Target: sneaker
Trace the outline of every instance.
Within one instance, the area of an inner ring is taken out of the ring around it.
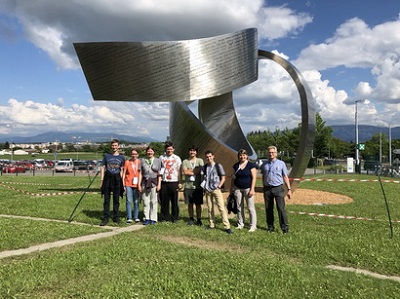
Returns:
[[[190,226],[194,225],[195,224],[194,219],[192,219],[188,221],[187,225]]]
[[[136,220],[135,218],[135,223],[139,223],[140,221],[141,220],[137,218]]]
[[[118,224],[122,223],[121,222],[120,218],[114,218],[113,221],[114,222]]]
[[[100,224],[100,226],[104,226],[107,225],[107,224],[109,220],[107,219],[103,219]]]
[[[241,230],[242,229],[244,228],[244,225],[242,225],[238,224],[236,228],[237,229]]]
[[[145,220],[143,223],[143,225],[149,225],[150,224],[150,220]]]
[[[132,223],[132,219],[127,219],[127,224],[131,224]]]
[[[202,226],[202,222],[199,218],[196,223],[197,226]]]
[[[255,232],[257,228],[253,226],[249,229],[249,232]]]
[[[229,234],[233,234],[234,233],[230,230],[232,229],[226,229],[225,232]]]
[[[150,222],[151,225],[155,225],[156,223],[156,221],[152,220]]]
[[[288,230],[283,230],[283,234],[287,234],[288,232]]]

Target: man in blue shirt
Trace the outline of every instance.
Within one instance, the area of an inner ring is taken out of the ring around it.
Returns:
[[[267,232],[274,232],[274,214],[273,210],[274,206],[274,199],[276,202],[280,226],[284,234],[288,233],[289,227],[285,209],[284,188],[284,182],[288,189],[287,195],[290,200],[291,194],[291,189],[286,164],[277,158],[277,148],[274,146],[268,146],[268,161],[263,163],[261,166],[261,170],[263,183],[263,189],[265,208],[266,212]]]
[[[103,226],[108,223],[110,215],[110,203],[111,191],[113,194],[113,221],[120,224],[119,211],[119,197],[123,195],[122,171],[125,161],[125,157],[119,153],[120,144],[118,139],[113,139],[111,142],[112,154],[106,154],[103,158],[102,165],[100,169],[101,185],[102,194],[104,195],[103,210],[103,218],[99,226]]]

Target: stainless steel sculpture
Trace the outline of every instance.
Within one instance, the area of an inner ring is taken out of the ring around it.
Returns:
[[[256,159],[257,156],[241,130],[234,108],[232,91],[256,81],[258,76],[258,59],[270,59],[282,66],[290,75],[294,81],[299,92],[302,112],[302,122],[301,141],[296,159],[290,174],[291,178],[298,178],[303,175],[309,159],[313,145],[315,125],[315,104],[307,85],[299,72],[287,61],[267,51],[259,51],[257,45],[257,29],[249,28],[235,33],[200,39],[168,42],[125,42],[79,43],[74,44],[78,56],[93,96],[94,100],[129,101],[150,101],[170,102],[170,136],[176,147],[176,153],[182,157],[186,157],[188,147],[193,144],[199,146],[200,156],[207,149],[213,150],[217,159],[228,171],[237,160],[236,151],[241,148],[248,150],[251,159]],[[187,105],[198,99],[198,119]],[[291,188],[296,188],[296,180]]]

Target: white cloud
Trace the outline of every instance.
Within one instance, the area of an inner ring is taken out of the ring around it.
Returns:
[[[335,34],[324,43],[310,46],[302,50],[298,58],[294,63],[302,70],[323,70],[343,66],[350,68],[363,68],[370,69],[372,74],[376,79],[376,85],[374,88],[370,82],[360,82],[355,92],[354,99],[358,99],[366,95],[362,86],[369,85],[369,89],[368,94],[375,100],[379,102],[400,102],[400,20],[383,23],[371,28],[362,20],[354,18],[342,24],[336,31]]]
[[[168,125],[169,105],[160,103],[142,104],[135,103],[93,102],[92,106],[87,106],[75,104],[69,108],[65,108],[49,103],[44,104],[31,101],[21,102],[15,99],[10,99],[7,106],[0,106],[0,119],[3,119],[2,123],[12,125],[15,133],[19,136],[28,136],[37,134],[38,131],[54,131],[71,132],[75,131],[96,132],[111,132],[131,135],[132,136],[148,136],[152,133],[151,137],[161,140],[164,140],[168,134],[168,128],[165,124],[165,121]],[[5,134],[7,130],[0,130]]]
[[[306,25],[312,22],[312,18],[309,14],[303,13],[297,13],[286,7],[283,6],[279,7],[268,7],[260,9],[258,27],[261,37],[271,39],[275,39],[285,37],[288,35],[295,34],[303,30]]]
[[[70,69],[79,67],[72,45],[74,42],[93,41],[119,41],[164,40],[176,40],[206,37],[235,31],[250,27],[259,27],[260,39],[272,39],[281,38],[301,31],[305,25],[311,22],[312,18],[304,13],[298,13],[286,7],[263,7],[264,2],[260,0],[222,0],[218,1],[200,0],[189,3],[181,0],[163,0],[119,1],[97,0],[75,1],[59,1],[37,0],[33,2],[20,0],[16,0],[13,13],[19,18],[31,42],[44,51],[55,61],[60,68]]]

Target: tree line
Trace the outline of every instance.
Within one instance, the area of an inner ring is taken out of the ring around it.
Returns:
[[[282,159],[289,162],[294,159],[300,141],[301,123],[297,128],[291,129],[285,128],[284,130],[276,129],[272,132],[271,130],[251,132],[247,134],[247,138],[260,158],[267,158],[267,145],[275,145],[278,149]],[[315,138],[313,152],[313,157],[321,159],[345,159],[349,157],[355,157],[356,145],[354,142],[347,142],[332,136],[333,131],[331,127],[327,126],[319,113],[316,113],[316,119]],[[365,142],[365,150],[360,151],[360,155],[362,159],[380,161],[380,157],[383,162],[388,162],[389,150],[389,141],[386,134],[375,133],[370,140]],[[400,148],[400,139],[391,140],[391,150]]]

